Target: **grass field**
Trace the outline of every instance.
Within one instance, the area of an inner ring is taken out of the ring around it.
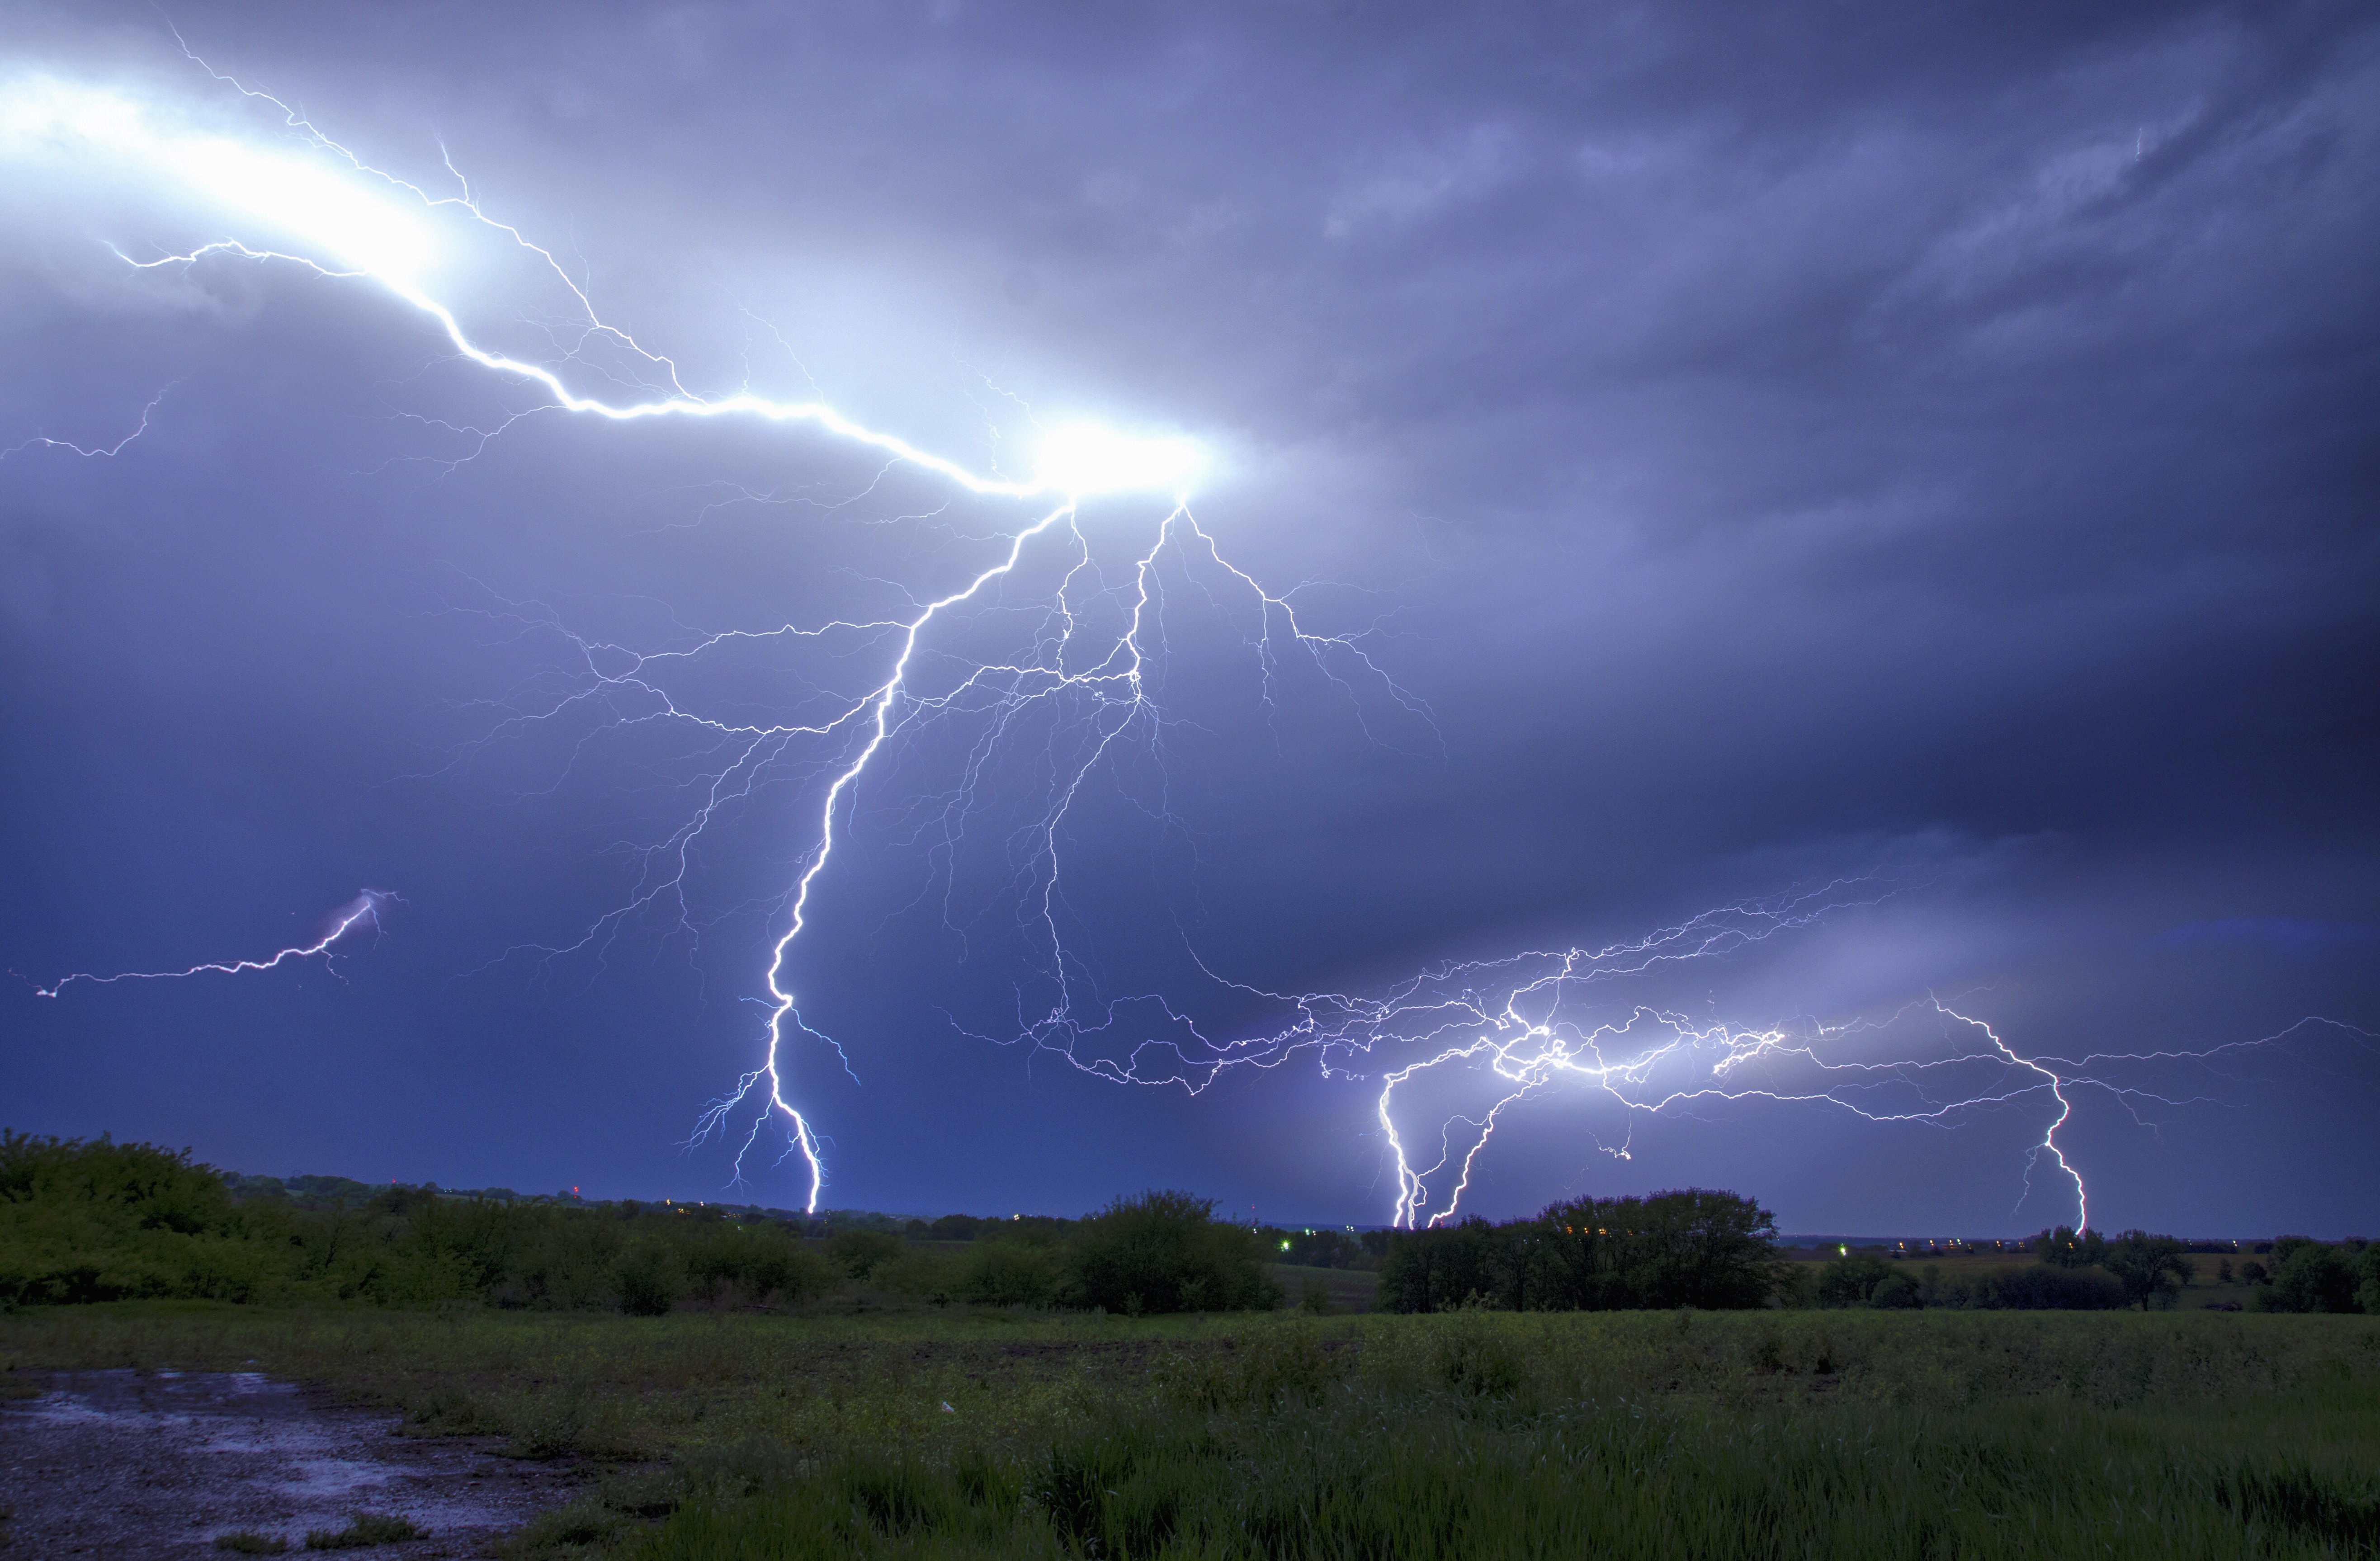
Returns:
[[[502,1434],[520,1457],[585,1456],[612,1470],[597,1495],[520,1535],[521,1555],[678,1558],[856,1555],[1045,1556],[1815,1555],[2336,1556],[2380,1552],[2380,1321],[2361,1317],[1859,1312],[1106,1319],[966,1309],[634,1318],[455,1309],[443,1314],[147,1302],[28,1312],[0,1320],[6,1375],[66,1367],[265,1369],[402,1410],[414,1432]]]

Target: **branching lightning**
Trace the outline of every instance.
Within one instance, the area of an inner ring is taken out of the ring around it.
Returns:
[[[1395,1222],[1431,1225],[1455,1217],[1485,1146],[1515,1106],[1567,1084],[1620,1112],[1621,1131],[1597,1146],[1624,1159],[1638,1116],[1751,1100],[1836,1109],[1869,1122],[1951,1127],[1988,1110],[2037,1110],[2046,1121],[2026,1167],[2070,1185],[2080,1225],[2088,1216],[2085,1180],[2060,1141],[2079,1090],[2098,1090],[2127,1105],[2181,1103],[2120,1082],[2123,1066],[2226,1051],[2047,1057],[2020,1053],[1983,1021],[1930,998],[1881,1018],[1745,1028],[1606,997],[1623,979],[1729,953],[1876,902],[1890,887],[1858,879],[1714,909],[1636,940],[1435,967],[1378,995],[1270,991],[1212,975],[1217,987],[1275,1016],[1217,1039],[1164,993],[1104,994],[1067,938],[1064,847],[1070,816],[1094,777],[1128,752],[1154,753],[1169,719],[1150,683],[1166,651],[1164,596],[1185,583],[1236,618],[1268,709],[1287,667],[1308,668],[1349,699],[1378,699],[1421,721],[1429,712],[1375,663],[1360,636],[1308,629],[1294,604],[1226,561],[1188,504],[1208,456],[1195,441],[1078,425],[1046,432],[1028,476],[978,469],[852,419],[825,401],[695,393],[674,362],[608,322],[554,253],[485,212],[450,160],[460,193],[441,196],[369,165],[278,100],[210,70],[247,97],[277,108],[296,146],[272,150],[167,124],[150,105],[42,76],[0,85],[0,153],[165,180],[237,231],[174,253],[118,258],[148,272],[238,259],[376,284],[425,318],[453,355],[540,398],[506,421],[549,412],[612,421],[724,417],[809,426],[979,498],[1025,506],[955,587],[875,617],[702,635],[670,650],[640,650],[562,630],[576,659],[561,687],[516,708],[504,731],[588,719],[684,732],[698,749],[690,817],[655,849],[635,896],[571,948],[589,947],[644,907],[671,902],[683,920],[693,850],[722,809],[790,775],[810,787],[817,805],[762,974],[760,1059],[700,1117],[693,1136],[735,1139],[736,1175],[773,1123],[805,1168],[813,1211],[825,1181],[818,1131],[793,1097],[795,1035],[848,1056],[802,1019],[793,966],[823,877],[854,829],[860,795],[927,730],[953,733],[963,755],[941,826],[953,839],[1000,756],[1032,746],[1039,800],[1001,843],[1036,968],[1019,980],[1014,1033],[984,1038],[1027,1045],[1113,1083],[1204,1090],[1225,1072],[1311,1058],[1328,1076],[1374,1080],[1378,1129],[1396,1177]],[[439,284],[441,223],[486,235],[531,260],[569,297],[573,328],[550,362],[527,359],[477,339]],[[797,715],[768,720],[687,692],[705,661],[758,648],[808,647],[873,668],[854,688],[801,690]],[[1083,500],[1095,494],[1162,495],[1154,530],[1121,567],[1103,560],[1080,519]],[[314,943],[255,960],[165,972],[69,976],[51,986],[264,970],[319,956],[377,916],[385,896],[367,891]],[[597,345],[634,375],[636,394],[608,397],[583,389]],[[1926,1047],[1866,1055],[1915,1023],[1930,1030]],[[998,654],[977,647],[1002,625],[1012,639]]]
[[[137,426],[112,443],[86,446],[66,440],[42,435],[34,435],[0,450],[0,460],[6,460],[28,449],[42,448],[66,451],[83,458],[113,458],[148,431],[152,416],[173,388],[169,386],[150,401],[141,410]]]
[[[85,973],[70,974],[46,987],[36,987],[37,996],[55,998],[68,986],[78,982],[102,986],[128,981],[176,980],[207,974],[234,974],[272,971],[287,962],[321,957],[329,965],[336,945],[360,930],[381,931],[384,907],[399,898],[386,890],[366,889],[329,916],[326,929],[310,943],[284,948],[265,958],[201,963],[177,970],[105,974]]]

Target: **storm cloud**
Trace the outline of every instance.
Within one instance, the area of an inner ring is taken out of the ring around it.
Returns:
[[[2064,1144],[2092,1179],[2095,1221],[2195,1231],[2341,1233],[2379,1197],[2380,24],[2351,6],[176,6],[172,25],[211,68],[297,106],[365,161],[443,194],[457,187],[550,248],[609,318],[676,363],[686,385],[824,397],[862,420],[988,469],[1033,419],[1092,417],[1196,436],[1216,454],[1195,501],[1224,557],[1354,638],[1413,707],[1285,672],[1269,703],[1242,625],[1195,607],[1185,582],[1163,783],[1173,816],[1085,814],[1077,902],[1102,981],[1131,992],[1203,966],[1267,991],[1376,991],[1445,961],[1639,937],[1712,905],[1866,877],[1888,899],[1633,992],[1626,999],[1756,1025],[1894,1012],[1937,997],[2060,1055],[2228,1047],[2313,1015],[2335,1025],[2080,1097]],[[188,1143],[221,1163],[286,1171],[708,1197],[728,1173],[717,1145],[681,1151],[703,1106],[752,1063],[760,970],[808,840],[816,768],[788,767],[726,818],[686,902],[609,923],[686,814],[686,757],[633,731],[511,720],[572,677],[573,635],[662,649],[698,631],[821,623],[939,589],[995,522],[816,434],[717,422],[614,426],[540,413],[371,287],[285,264],[130,272],[135,258],[219,236],[181,225],[139,188],[12,174],[0,239],[0,952],[28,988],[0,1000],[12,1126]],[[861,814],[804,956],[804,1015],[851,1053],[802,1057],[806,1105],[831,1136],[829,1204],[1075,1213],[1122,1189],[1186,1184],[1271,1217],[1373,1221],[1392,1200],[1373,1091],[1296,1064],[1196,1096],[1119,1087],[987,1038],[1022,1000],[991,880],[938,850],[932,790],[892,780]],[[1915,1127],[1742,1103],[1613,1120],[1585,1096],[1527,1102],[1484,1159],[1466,1208],[1530,1210],[1560,1194],[1739,1185],[1787,1228],[2034,1230],[2071,1213],[2029,1158],[2042,1103]],[[286,135],[276,113],[190,60],[149,7],[11,6],[1,66],[115,87],[244,133]],[[370,885],[403,894],[381,943],[273,980],[82,991],[45,1002],[29,987],[60,973],[176,966],[281,946]],[[563,351],[566,312],[535,269],[492,252],[470,300],[474,323],[522,350]],[[1086,522],[1121,539],[1148,507],[1100,500]],[[797,1199],[770,1168],[740,1197]]]

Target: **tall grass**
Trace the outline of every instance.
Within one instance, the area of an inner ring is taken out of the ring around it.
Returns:
[[[0,1349],[17,1367],[238,1365],[325,1381],[406,1410],[416,1430],[504,1433],[516,1454],[643,1458],[639,1493],[547,1525],[574,1548],[650,1561],[817,1555],[1080,1556],[2380,1556],[2380,1322],[2365,1317],[2012,1313],[1459,1313],[1415,1317],[1066,1318],[1010,1312],[653,1318],[261,1309],[152,1302],[30,1312],[0,1321]]]
[[[1828,1556],[2264,1557],[2380,1555],[2380,1468],[2372,1459],[2380,1408],[2380,1350],[2369,1331],[2284,1366],[2270,1336],[2244,1349],[2196,1325],[2154,1333],[2093,1320],[2030,1350],[2017,1329],[1961,1340],[1912,1318],[1791,1341],[1755,1332],[1699,1349],[1630,1318],[1621,1341],[1494,1317],[1402,1327],[1361,1352],[1329,1350],[1318,1336],[1279,1332],[1159,1374],[1150,1396],[1099,1405],[1029,1448],[853,1446],[787,1463],[724,1461],[674,1519],[625,1553],[645,1561],[917,1555],[1168,1557]],[[1740,1381],[1724,1392],[1567,1396],[1612,1343],[1633,1344],[1708,1389],[1722,1360],[1772,1378],[1809,1374],[1826,1351],[1841,1350],[1828,1391],[1779,1394]],[[1947,1373],[1908,1369],[1939,1352]]]
[[[2211,1430],[2197,1417],[2048,1402],[1960,1410],[1822,1406],[1746,1418],[1691,1406],[1603,1400],[1549,1409],[1346,1386],[1322,1404],[1227,1416],[1147,1410],[1112,1413],[1056,1437],[1029,1458],[1003,1461],[975,1453],[935,1461],[892,1450],[853,1450],[740,1494],[700,1496],[627,1554],[650,1561],[908,1555],[1317,1557],[1534,1556],[1947,1556],[2240,1557],[2373,1555],[2380,1510],[2370,1464],[2293,1449],[2278,1426]],[[2369,1400],[2318,1409],[2328,1419],[2372,1412]]]

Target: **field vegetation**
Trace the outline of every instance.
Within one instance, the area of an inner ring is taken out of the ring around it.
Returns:
[[[1590,1300],[1685,1273],[1662,1229],[1701,1244],[1735,1306],[1556,1310],[1560,1289],[1439,1286],[1445,1254],[1516,1249],[1531,1224],[1368,1240],[1218,1228],[1198,1201],[1155,1194],[1031,1229],[799,1228],[699,1214],[522,1204],[508,1226],[489,1217],[506,1200],[342,1195],[341,1253],[322,1254],[324,1210],[233,1197],[179,1156],[11,1138],[0,1186],[0,1253],[18,1303],[0,1319],[0,1383],[20,1393],[57,1368],[259,1369],[391,1409],[409,1434],[487,1435],[516,1458],[577,1459],[597,1475],[588,1496],[516,1535],[516,1555],[676,1561],[808,1556],[2380,1556],[2380,1318],[2332,1307],[2369,1254],[2336,1246],[2276,1244],[2220,1293],[2269,1294],[2262,1315],[2163,1305],[2204,1254],[2157,1266],[2139,1300],[2088,1312],[1976,1305],[1975,1286],[2040,1270],[2127,1288],[2104,1242],[2095,1260],[1783,1261],[1749,1204],[1637,1202],[1592,1251]],[[617,1239],[576,1302],[511,1288],[578,1228]],[[750,1265],[699,1265],[741,1241],[808,1277],[756,1292]],[[981,1272],[1035,1299],[974,1300],[935,1287]],[[685,1289],[666,1310],[638,1303],[630,1261]],[[1377,1265],[1383,1311],[1349,1315],[1329,1289],[1368,1281]],[[351,1277],[374,1272],[479,1277],[378,1290]],[[246,1292],[205,1294],[225,1272],[257,1275]],[[212,1242],[247,1256],[191,1264]],[[1309,1260],[1267,1273],[1258,1255]],[[456,1252],[503,1254],[473,1269]]]

